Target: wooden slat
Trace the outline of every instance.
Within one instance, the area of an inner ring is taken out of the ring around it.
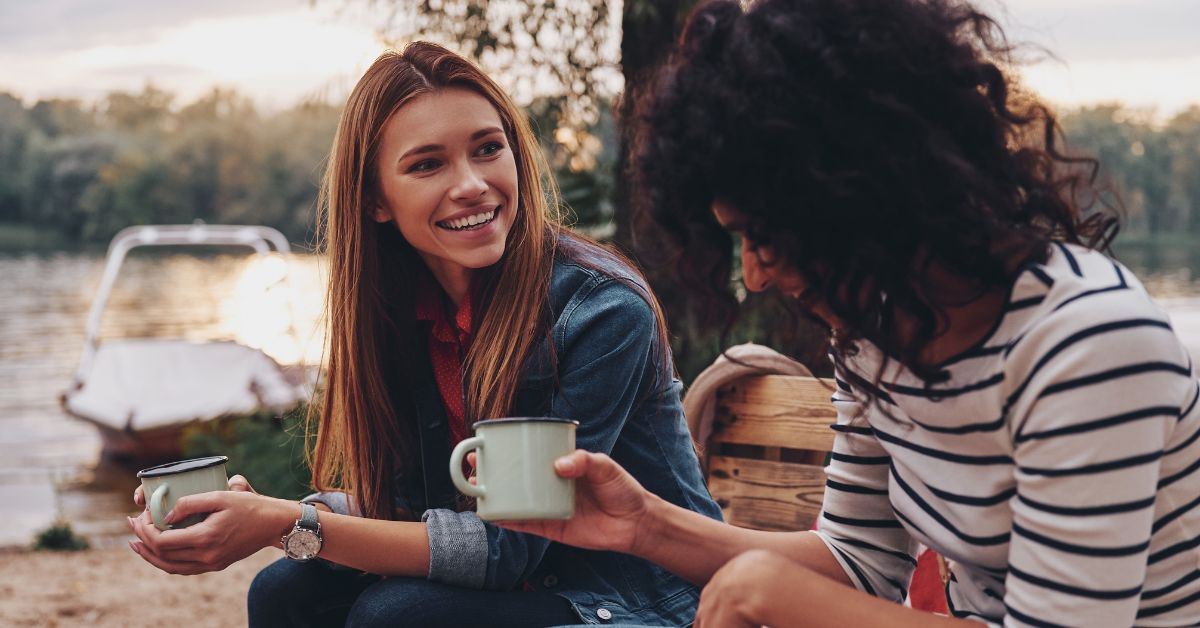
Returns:
[[[821,451],[832,449],[834,434],[830,427],[836,420],[836,412],[831,403],[832,381],[808,377],[767,375],[742,378],[723,391],[718,400],[713,434],[709,441],[716,443],[736,443]]]
[[[710,456],[708,462],[709,466],[708,479],[709,490],[722,508],[726,521],[735,526],[764,530],[805,530],[810,528],[820,510],[826,477],[823,468],[817,466],[717,456]]]

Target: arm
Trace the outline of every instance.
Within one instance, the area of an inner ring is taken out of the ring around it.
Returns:
[[[576,516],[568,521],[504,523],[505,527],[537,534],[572,545],[630,553],[656,563],[694,583],[703,584],[730,559],[751,549],[772,550],[830,579],[897,600],[902,599],[913,566],[912,541],[894,519],[886,494],[886,456],[873,438],[842,429],[837,436],[834,462],[826,469],[832,482],[825,495],[826,518],[821,522],[822,532],[765,532],[730,526],[668,503],[650,493],[608,457],[579,451],[557,462],[556,471],[564,477],[578,478]],[[859,412],[844,382],[839,383],[846,388],[837,392],[839,424],[848,426]],[[868,535],[867,531],[877,532],[869,542],[854,537]]]
[[[582,283],[551,330],[557,377],[546,415],[579,420],[575,443],[583,450],[611,453],[627,421],[634,419],[640,399],[649,394],[657,394],[663,384],[658,377],[663,365],[657,360],[656,319],[648,304],[628,286],[609,278],[593,278]],[[454,584],[492,590],[510,590],[529,578],[536,570],[550,544],[548,539],[481,521],[474,513],[454,513],[446,509],[426,513],[430,527],[430,538],[455,536],[487,551],[464,559],[460,551],[452,568],[440,569],[442,552],[435,551],[431,578]]]
[[[131,548],[149,563],[169,573],[194,574],[220,570],[266,547],[281,547],[281,538],[290,531],[300,515],[300,506],[295,502],[259,495],[252,492],[230,490],[182,497],[167,518],[168,524],[196,513],[211,513],[204,521],[184,529],[161,531],[154,527],[147,511],[129,522],[138,540],[130,542]],[[320,556],[332,562],[374,574],[424,577],[429,571],[429,547],[424,523],[375,520],[333,513],[323,502],[318,507],[324,544]]]
[[[901,627],[980,626],[970,621],[929,615],[856,590],[846,572],[825,543],[813,532],[769,532],[744,529],[719,522],[661,500],[648,492],[607,456],[580,450],[556,462],[558,475],[577,478],[577,513],[570,521],[504,522],[505,527],[541,535],[579,547],[620,551],[651,560],[698,584],[705,584],[697,627],[760,626],[852,626],[883,625]]]
[[[1163,450],[1185,404],[1195,396],[1195,382],[1185,353],[1157,313],[1127,302],[1124,307],[1097,307],[1089,301],[1088,307],[1067,307],[1049,317],[1022,339],[1010,356],[1007,377],[1012,382],[1010,420],[1016,468],[1017,496],[1013,501],[1013,529],[1004,602],[1011,622],[1031,623],[1044,622],[1095,625],[1131,625],[1136,621],[1153,532],[1169,522],[1169,515],[1156,522],[1156,507],[1164,503],[1158,487]],[[1174,508],[1168,497],[1165,503],[1168,512]]]
[[[720,569],[704,590],[695,623],[696,628],[720,627],[800,626],[839,628],[847,626],[887,626],[891,628],[980,628],[977,622],[931,614],[904,607],[854,589],[846,584],[822,577],[817,573],[776,553],[757,550],[739,555]]]

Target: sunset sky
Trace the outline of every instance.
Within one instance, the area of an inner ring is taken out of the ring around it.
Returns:
[[[176,93],[181,104],[217,85],[234,87],[266,108],[285,107],[310,96],[339,102],[366,66],[383,48],[375,32],[385,20],[385,9],[360,0],[208,0],[204,2],[163,2],[159,0],[40,0],[36,2],[0,2],[0,91],[12,92],[29,102],[43,97],[73,97],[91,101],[113,90],[140,90],[147,82]],[[1000,18],[1014,40],[1042,45],[1057,56],[1026,68],[1026,81],[1051,101],[1065,106],[1116,100],[1168,114],[1200,100],[1200,1],[1188,0],[987,0],[978,5]]]

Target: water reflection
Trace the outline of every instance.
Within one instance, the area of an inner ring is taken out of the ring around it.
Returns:
[[[59,254],[48,256],[0,257],[0,273],[8,289],[0,305],[0,521],[0,546],[29,543],[33,532],[61,514],[100,545],[117,540],[125,533],[121,516],[133,508],[129,496],[136,482],[129,468],[99,458],[99,438],[92,427],[61,414],[57,397],[70,386],[81,354],[87,312],[102,277],[104,259],[95,256]],[[288,263],[275,256],[222,255],[205,257],[133,253],[123,265],[100,325],[100,340],[138,337],[234,340],[263,350],[282,364],[319,363],[323,336],[321,263],[312,256],[291,256]]]
[[[222,299],[219,306],[218,332],[246,346],[261,349],[281,364],[318,364],[321,358],[321,339],[313,322],[319,319],[322,304],[320,291],[314,288],[318,280],[312,273],[314,264],[289,264],[277,254],[250,258],[245,264],[231,292]],[[314,262],[314,258],[305,258],[306,262]],[[306,289],[298,290],[296,285],[302,285]]]
[[[56,399],[70,384],[81,354],[86,316],[103,272],[103,259],[92,255],[0,257],[0,272],[7,289],[0,303],[0,522],[0,546],[29,543],[33,533],[61,513],[98,545],[116,544],[126,535],[122,516],[133,510],[130,494],[137,483],[130,468],[99,458],[99,438],[91,426],[62,415]],[[282,364],[319,364],[322,344],[323,263],[313,256],[292,256],[286,266],[281,258],[228,255],[204,257],[134,253],[123,266],[101,324],[101,339],[148,337],[233,340],[262,349]],[[1141,276],[1152,293],[1164,298],[1200,294],[1191,274],[1178,268],[1200,268],[1200,247],[1121,247],[1117,254]],[[1200,339],[1200,299],[1178,301],[1171,314],[1182,332],[1188,323]]]

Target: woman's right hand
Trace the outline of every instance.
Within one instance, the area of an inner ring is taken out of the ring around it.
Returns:
[[[258,494],[249,483],[247,479],[241,475],[234,475],[227,480],[228,490]],[[135,488],[133,496],[135,504],[142,507],[146,507],[143,487],[140,485]]]
[[[574,517],[567,520],[536,520],[495,522],[500,527],[515,531],[529,533],[580,548],[629,552],[638,545],[638,534],[654,497],[625,470],[608,456],[580,449],[555,461],[555,471],[561,477],[575,479],[576,504]]]

